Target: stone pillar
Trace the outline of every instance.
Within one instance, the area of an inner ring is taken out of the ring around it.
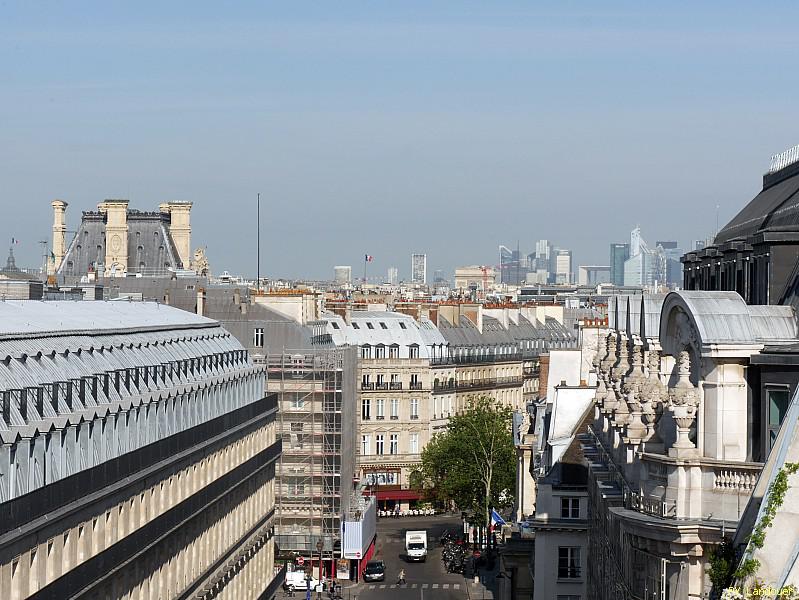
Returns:
[[[702,439],[697,444],[703,451],[703,455],[712,458],[733,461],[745,461],[747,457],[747,385],[744,365],[738,362],[723,362],[715,365],[702,382],[703,398],[704,402],[702,419],[703,423]]]
[[[51,203],[54,213],[53,222],[52,254],[55,260],[51,260],[49,256],[47,262],[48,266],[47,273],[51,275],[55,274],[62,262],[66,251],[65,239],[66,231],[65,213],[68,204],[62,200],[56,199]]]
[[[106,215],[105,234],[106,239],[105,248],[105,276],[125,276],[128,269],[128,231],[127,218],[128,200],[106,200],[97,206],[100,213]]]
[[[170,219],[169,232],[178,254],[183,269],[189,269],[191,262],[191,235],[190,214],[192,206],[192,202],[171,201],[173,202],[162,203],[159,207],[160,211],[170,215]]]

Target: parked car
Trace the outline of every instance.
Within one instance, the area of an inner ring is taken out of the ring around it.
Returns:
[[[369,561],[366,566],[363,577],[364,581],[385,581],[385,563],[381,560],[377,560],[375,561]]]

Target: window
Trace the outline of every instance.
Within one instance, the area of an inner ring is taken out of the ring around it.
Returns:
[[[789,391],[786,389],[771,389],[767,390],[768,404],[768,428],[769,448],[773,447],[782,421],[785,416],[789,403]]]
[[[421,383],[419,380],[419,375],[417,374],[411,374],[410,379],[410,389],[421,389]]]
[[[580,547],[558,547],[558,579],[578,578],[581,576],[580,559]]]
[[[362,398],[362,420],[369,420],[370,418],[371,400],[368,398]]]
[[[381,398],[376,400],[376,417],[379,421],[380,420],[384,419],[384,399]]]
[[[400,328],[404,330],[407,329],[406,324],[404,322],[400,322],[399,324]]]
[[[409,440],[409,452],[412,454],[419,454],[419,434],[414,432],[410,433]]]
[[[362,389],[370,389],[370,374],[362,374]]]
[[[399,346],[394,344],[389,347],[389,358],[399,358]]]
[[[299,422],[293,422],[290,424],[291,432],[294,433],[299,433],[303,431],[303,423]]]
[[[566,519],[579,519],[579,498],[573,497],[561,497],[561,518]]]
[[[382,455],[384,452],[384,434],[376,434],[375,439],[375,453],[378,455]]]
[[[264,329],[259,327],[254,328],[253,342],[253,346],[261,349],[264,345]]]
[[[419,407],[419,398],[412,398],[410,402],[410,419],[418,419],[419,417],[418,411]]]
[[[390,403],[391,419],[396,420],[399,418],[398,412],[399,412],[399,398],[391,398]]]
[[[388,329],[388,328],[386,324],[387,323],[381,322],[379,323],[382,329]]]
[[[409,346],[409,358],[419,358],[419,346],[417,345],[413,345]]]
[[[294,393],[291,402],[291,408],[296,409],[300,409],[304,408],[304,402],[305,404],[304,397],[299,393]]]
[[[394,455],[398,453],[398,434],[390,434],[390,454]]]
[[[335,322],[331,322],[333,329],[338,330],[340,329],[339,324]]]
[[[384,359],[385,357],[385,346],[381,345],[379,345],[375,347],[375,358],[378,359]]]
[[[358,323],[354,322],[352,324],[353,329],[359,330],[360,328]]]
[[[372,330],[374,329],[374,325],[370,322],[367,321],[366,324],[368,329]]]
[[[367,345],[365,345],[361,347],[361,358],[364,359],[370,359],[371,357],[371,346]]]
[[[371,436],[367,434],[362,436],[362,440],[361,453],[363,455],[369,455],[371,448]]]

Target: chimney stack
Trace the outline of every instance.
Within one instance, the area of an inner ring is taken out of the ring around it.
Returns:
[[[65,238],[66,230],[65,213],[68,205],[64,200],[56,199],[51,203],[54,213],[53,228],[52,253],[55,257],[54,261],[48,260],[48,275],[54,275],[60,266],[65,254]]]
[[[191,269],[191,236],[190,213],[193,203],[184,201],[172,201],[160,204],[159,209],[161,213],[169,214],[170,218],[169,225],[169,229],[170,235],[175,246],[183,269]]]
[[[128,200],[118,199],[108,199],[98,205],[98,211],[106,216],[105,223],[105,276],[114,275],[124,277],[128,269],[128,227],[127,220]]]

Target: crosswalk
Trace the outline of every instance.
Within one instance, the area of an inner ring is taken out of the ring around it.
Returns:
[[[406,589],[441,589],[445,590],[447,589],[460,590],[460,584],[458,583],[451,584],[447,583],[441,584],[436,583],[432,584],[426,583],[410,583],[401,585],[395,584],[372,584],[368,585],[368,590],[383,589],[395,589],[399,588]]]

